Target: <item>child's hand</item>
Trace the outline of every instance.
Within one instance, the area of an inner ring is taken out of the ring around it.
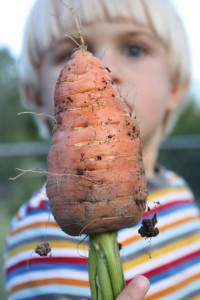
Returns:
[[[143,300],[146,294],[149,289],[150,284],[148,279],[146,277],[142,276],[136,276],[129,284],[121,293],[117,298],[116,300]]]
[[[117,300],[143,300],[146,294],[149,289],[150,285],[149,280],[145,277],[140,275],[135,277],[121,293],[116,299]],[[70,300],[69,298],[65,298],[61,297],[63,298],[59,298],[56,300]],[[83,299],[81,300],[85,300],[87,299]]]
[[[149,289],[150,285],[149,281],[146,277],[139,275],[140,276],[136,276],[121,293],[116,299],[117,300],[143,300],[145,296]],[[57,300],[61,300],[63,299],[59,299]],[[81,300],[85,300],[87,299],[83,299]]]

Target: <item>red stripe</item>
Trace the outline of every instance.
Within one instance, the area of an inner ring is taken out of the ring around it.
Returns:
[[[50,257],[44,257],[32,258],[25,260],[22,261],[10,267],[6,270],[6,274],[8,274],[16,269],[28,266],[35,264],[41,264],[39,263],[46,264],[68,264],[86,264],[88,263],[88,259],[83,257],[54,257],[48,256]]]
[[[151,208],[151,210],[149,211],[144,212],[143,217],[147,217],[152,214],[164,211],[167,209],[168,209],[172,208],[176,206],[180,206],[191,203],[193,203],[195,202],[191,199],[187,199],[183,200],[179,201],[179,200],[171,202],[171,203],[164,204],[158,203],[155,202],[155,208]]]
[[[200,257],[200,250],[199,250],[192,253],[178,259],[167,264],[161,266],[145,273],[141,275],[147,276],[145,277],[149,278],[152,277],[156,275],[158,275],[163,272],[165,272],[169,269],[176,267],[181,264],[195,258]],[[133,279],[130,279],[126,281],[126,285],[127,284]]]

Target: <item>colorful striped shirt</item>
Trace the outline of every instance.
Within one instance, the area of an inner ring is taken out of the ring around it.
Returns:
[[[195,300],[200,299],[200,222],[199,211],[194,201],[194,197],[184,180],[172,172],[161,168],[156,176],[148,182],[150,191],[146,210],[142,218],[152,218],[156,212],[158,220],[156,225],[161,233],[155,237],[147,239],[141,237],[138,233],[141,223],[132,228],[118,230],[118,240],[122,247],[120,251],[125,278],[127,284],[136,274],[142,274],[150,278],[151,286],[145,299],[150,300]],[[68,299],[90,299],[87,259],[88,255],[88,239],[84,236],[75,237],[67,235],[59,229],[51,214],[44,186],[39,192],[35,193],[31,199],[21,207],[18,213],[12,222],[10,234],[7,239],[5,254],[5,277],[8,300],[18,300],[57,299],[62,296]],[[39,256],[34,250],[38,244],[48,242],[51,247],[51,252],[46,256]]]

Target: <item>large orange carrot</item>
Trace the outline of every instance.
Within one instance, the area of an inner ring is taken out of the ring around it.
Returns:
[[[141,217],[146,199],[146,184],[141,151],[141,145],[138,127],[135,116],[130,113],[125,102],[121,97],[117,89],[113,84],[108,71],[104,66],[101,61],[85,50],[81,49],[76,51],[61,73],[57,82],[55,94],[55,115],[57,123],[53,131],[53,144],[49,153],[48,160],[49,172],[47,190],[51,203],[51,207],[57,222],[66,233],[77,236],[81,233],[91,233],[129,227],[135,225]]]
[[[104,269],[104,264],[97,254],[99,247],[109,248],[115,247],[114,253],[117,252],[116,231],[121,228],[134,226],[138,223],[144,210],[147,193],[139,130],[135,115],[129,111],[125,100],[120,95],[118,90],[114,85],[110,77],[110,70],[104,66],[102,62],[82,47],[74,52],[71,59],[62,70],[57,82],[55,94],[55,113],[56,123],[54,128],[52,145],[48,157],[48,170],[47,193],[50,200],[51,208],[56,221],[65,232],[71,235],[90,234],[91,238],[91,258],[92,264],[96,261],[104,275],[99,277],[98,282],[91,286],[93,299],[98,299],[98,291],[99,282],[104,281],[108,277],[107,281],[112,280],[112,275],[107,274]],[[114,280],[118,286],[109,298],[109,289],[102,293],[104,299],[114,299],[124,286],[124,281],[118,275]],[[95,281],[97,269],[90,269],[90,279]],[[115,263],[111,268],[113,273],[122,274],[114,268],[122,268]],[[114,234],[114,242],[109,246],[109,238]],[[106,238],[100,232],[109,232]],[[101,242],[96,241],[101,237]],[[107,257],[104,252],[103,257]]]

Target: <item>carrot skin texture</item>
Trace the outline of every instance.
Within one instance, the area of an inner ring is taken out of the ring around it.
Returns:
[[[85,50],[79,49],[73,54],[71,59],[61,72],[56,85],[55,96],[55,112],[56,124],[54,128],[52,146],[48,155],[48,163],[47,194],[50,200],[51,209],[56,221],[64,232],[71,235],[89,234],[114,230],[125,227],[131,227],[137,224],[140,219],[145,208],[145,203],[147,196],[146,180],[142,158],[142,150],[139,130],[135,116],[131,115],[124,100],[112,82],[108,71],[101,61]]]

